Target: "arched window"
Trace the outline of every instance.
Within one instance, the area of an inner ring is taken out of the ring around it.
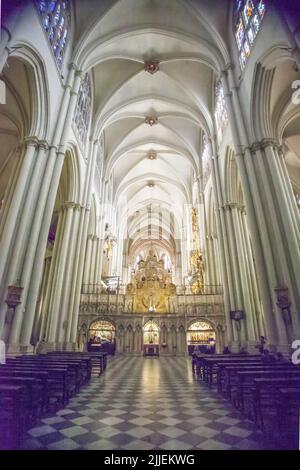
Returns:
[[[81,144],[85,145],[89,124],[90,120],[91,110],[91,88],[90,79],[88,74],[86,74],[81,83],[79,91],[78,96],[76,107],[74,115],[74,122],[77,136]]]
[[[65,51],[70,35],[70,9],[69,0],[62,1],[60,0],[38,0],[38,7],[41,17],[44,30],[45,31],[54,54],[58,67],[61,69],[65,52]]]
[[[223,132],[226,127],[228,123],[228,116],[226,108],[224,93],[221,81],[218,81],[215,88],[215,118],[217,127],[217,131],[218,141],[220,142],[222,138]]]
[[[235,35],[238,47],[240,64],[242,69],[245,67],[247,60],[250,55],[255,38],[259,30],[266,11],[266,6],[267,2],[262,0],[235,0],[234,23]]]

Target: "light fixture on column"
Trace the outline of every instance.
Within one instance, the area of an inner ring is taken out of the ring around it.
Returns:
[[[151,74],[152,75],[159,71],[159,61],[153,60],[151,61],[149,61],[145,62],[145,66],[144,67],[145,71]]]
[[[157,155],[156,151],[152,150],[150,150],[147,155],[147,159],[151,160],[155,160],[157,159]]]
[[[145,119],[145,123],[151,126],[152,127],[154,125],[158,124],[158,117],[156,116],[147,116]]]

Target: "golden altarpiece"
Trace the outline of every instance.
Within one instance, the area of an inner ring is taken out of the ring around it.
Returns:
[[[165,269],[163,260],[158,260],[156,254],[151,248],[148,255],[145,260],[140,260],[136,269],[133,273],[131,281],[127,287],[127,295],[132,297],[133,313],[147,313],[151,312],[162,313],[166,313],[170,311],[169,304],[169,297],[176,293],[176,287],[172,282],[172,275],[169,269]]]

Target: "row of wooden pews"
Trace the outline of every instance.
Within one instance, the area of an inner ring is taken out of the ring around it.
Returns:
[[[89,383],[93,374],[101,375],[105,371],[107,363],[107,353],[52,352],[47,354],[19,356],[8,358],[5,365],[0,365],[0,449],[15,448],[20,448],[23,433],[35,424],[39,418],[66,406],[70,398],[80,391],[81,387]]]
[[[283,358],[277,360],[272,356],[266,358],[260,355],[240,354],[223,355],[200,355],[193,358],[193,370],[197,377],[211,387],[216,386],[219,393],[229,400],[243,415],[255,422],[257,426],[282,447],[287,448],[298,448],[299,442],[300,380],[300,365],[296,366]]]

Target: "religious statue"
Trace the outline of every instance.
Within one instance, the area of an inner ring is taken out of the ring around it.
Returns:
[[[204,287],[204,268],[203,255],[200,249],[199,234],[198,221],[198,217],[196,208],[192,208],[192,226],[193,244],[193,248],[190,253],[190,277],[191,275],[190,284],[193,294],[199,294],[203,293]]]

